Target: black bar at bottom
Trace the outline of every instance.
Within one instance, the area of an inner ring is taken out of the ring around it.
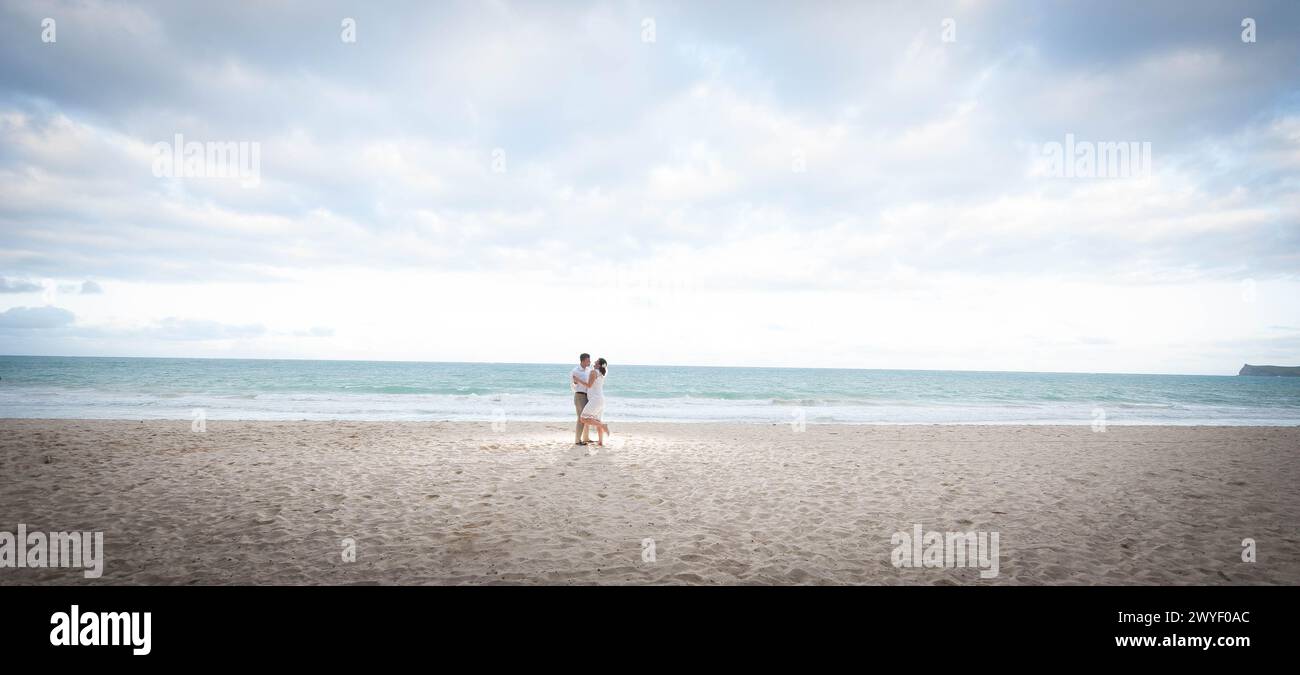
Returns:
[[[1298,587],[1049,587],[619,588],[271,587],[9,587],[0,589],[0,639],[7,655],[26,655],[55,666],[66,659],[211,665],[280,656],[323,662],[390,660],[412,657],[450,667],[471,649],[483,649],[484,666],[505,658],[578,657],[587,644],[629,649],[628,658],[656,661],[669,651],[702,650],[716,658],[764,661],[777,653],[870,660],[892,654],[947,668],[963,665],[963,653],[991,666],[1003,658],[1046,655],[1057,663],[1099,658],[1114,662],[1218,662],[1243,664],[1284,654],[1295,641]],[[135,645],[53,645],[62,612],[70,624],[74,605],[83,631],[90,622],[103,627],[103,613],[141,613],[134,637],[142,637],[143,612],[149,612],[149,654],[134,655]]]

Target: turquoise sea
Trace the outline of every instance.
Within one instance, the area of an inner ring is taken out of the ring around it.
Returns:
[[[647,366],[613,366],[607,380],[607,421],[698,421],[904,424],[927,423],[1013,424],[1129,424],[1300,425],[1300,378],[1166,375]],[[199,408],[208,419],[319,420],[563,420],[573,415],[568,375],[572,365],[275,360],[0,356],[0,418],[190,419]]]

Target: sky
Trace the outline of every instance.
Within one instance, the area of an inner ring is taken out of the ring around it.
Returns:
[[[0,354],[357,359],[563,363],[582,350],[638,364],[1232,374],[1245,362],[1300,366],[1300,7],[1296,2],[545,2],[2,2],[0,6]],[[1086,159],[1120,143],[1149,161],[1115,165]],[[198,164],[172,161],[193,142]],[[205,175],[211,162],[231,175]]]

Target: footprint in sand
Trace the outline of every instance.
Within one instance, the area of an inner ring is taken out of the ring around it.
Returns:
[[[253,516],[253,525],[268,525],[274,523],[280,514],[281,508],[276,506],[275,508],[266,510],[259,511]]]

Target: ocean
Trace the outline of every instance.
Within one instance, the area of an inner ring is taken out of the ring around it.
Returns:
[[[1300,378],[1166,375],[655,366],[612,366],[606,383],[606,421],[905,424],[1013,424],[1300,425]],[[199,409],[207,420],[569,420],[575,415],[567,376],[573,364],[514,364],[348,361],[0,356],[0,418],[193,419]]]

